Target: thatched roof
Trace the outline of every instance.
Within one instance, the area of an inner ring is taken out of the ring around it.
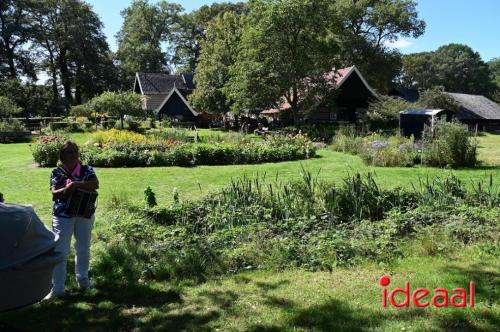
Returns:
[[[458,117],[461,119],[477,119],[496,120],[500,120],[500,105],[481,95],[473,95],[457,93],[449,93],[445,92],[445,94],[449,96],[455,100],[459,104],[460,108]]]

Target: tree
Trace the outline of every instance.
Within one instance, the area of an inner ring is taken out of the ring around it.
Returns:
[[[201,51],[198,65],[195,74],[196,89],[189,97],[190,102],[194,105],[197,110],[209,113],[217,113],[222,114],[228,111],[231,105],[231,102],[227,95],[227,84],[229,80],[229,68],[235,64],[237,52],[241,37],[242,22],[243,18],[232,12],[227,12],[222,15],[217,17],[208,24],[205,40],[201,41]]]
[[[0,60],[6,64],[2,66],[4,72],[9,78],[13,79],[17,78],[19,74],[24,74],[36,81],[36,75],[33,62],[28,51],[25,47],[31,36],[31,17],[30,12],[34,4],[33,0],[2,0],[0,3]]]
[[[180,5],[163,1],[156,4],[151,4],[146,0],[134,0],[130,6],[120,13],[124,19],[123,25],[117,36],[119,46],[117,57],[127,78],[131,80],[137,71],[158,72],[163,72],[167,70],[167,55],[162,49],[162,44],[168,41],[173,25],[178,20],[178,16],[182,9]]]
[[[51,102],[50,88],[43,85],[39,85],[29,82],[23,82],[18,79],[9,79],[0,81],[0,92],[11,100],[24,111],[24,116],[27,118],[37,115],[50,115],[50,100]]]
[[[102,29],[103,25],[99,18],[88,4],[80,0],[44,0],[43,2],[39,2],[33,15],[34,19],[34,39],[41,58],[43,67],[47,68],[51,77],[53,104],[57,106],[59,97],[58,82],[62,85],[64,93],[66,112],[73,103],[82,103],[83,99],[88,99],[106,89],[117,88],[117,76],[106,39]],[[73,101],[73,91],[75,99]]]
[[[136,116],[144,116],[145,112],[142,108],[143,99],[141,95],[130,92],[113,92],[107,91],[89,101],[87,106],[95,113],[108,113],[109,115],[119,117],[121,122],[121,127],[123,130],[123,120],[125,115]]]
[[[202,44],[206,39],[206,35],[209,23],[217,17],[229,12],[238,15],[242,15],[248,12],[246,4],[241,2],[236,3],[213,3],[211,6],[205,5],[193,12],[180,16],[173,29],[173,33],[170,40],[174,49],[174,55],[171,62],[176,66],[178,72],[194,72],[200,55]]]
[[[15,104],[11,99],[5,96],[0,96],[0,119],[8,118],[12,116],[18,114],[22,112],[22,109]]]
[[[444,91],[440,88],[431,88],[421,92],[419,100],[419,104],[426,108],[433,109],[443,109],[452,111],[456,113],[460,107],[458,103],[452,98],[450,96],[443,93]]]
[[[492,75],[489,67],[481,58],[479,53],[475,52],[468,46],[460,44],[450,44],[439,47],[435,52],[429,52],[413,54],[404,57],[402,73],[402,83],[408,87],[413,87],[421,89],[428,89],[432,87],[443,87],[445,91],[491,96],[495,89],[492,79]]]
[[[369,104],[368,112],[365,114],[363,122],[369,125],[372,131],[383,129],[397,128],[399,122],[400,112],[406,109],[416,108],[416,105],[399,98],[381,95],[377,100]]]
[[[341,30],[337,37],[341,44],[341,53],[342,65],[347,66],[354,64],[361,70],[371,85],[381,92],[388,91],[391,82],[399,73],[401,66],[400,55],[397,50],[392,50],[386,46],[388,42],[394,41],[400,38],[409,37],[418,38],[425,30],[425,22],[419,18],[416,9],[416,2],[412,0],[338,0],[333,3],[331,11],[333,12],[335,19],[331,20],[332,24],[339,25]]]
[[[403,56],[402,61],[402,74],[400,79],[403,86],[409,88],[416,88],[420,90],[428,89],[438,85],[434,66],[433,68],[434,52],[422,52],[420,53],[415,53]]]
[[[493,59],[488,62],[488,65],[492,73],[493,73],[494,79],[495,84],[500,88],[500,57],[498,57]]]
[[[230,81],[227,85],[230,99],[234,100],[232,107],[233,112],[262,108],[275,103],[282,97],[290,106],[294,120],[297,120],[301,100],[305,99],[311,81],[319,80],[336,64],[335,52],[336,44],[331,37],[333,31],[329,30],[328,1],[296,0],[285,1],[257,0],[250,4],[250,13],[243,29],[238,57],[235,65],[230,68]]]

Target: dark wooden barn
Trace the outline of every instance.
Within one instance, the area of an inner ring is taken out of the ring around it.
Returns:
[[[473,95],[457,93],[444,93],[451,97],[459,106],[457,117],[463,123],[468,124],[471,129],[477,127],[478,130],[496,130],[500,129],[500,105],[481,95]]]
[[[195,124],[198,114],[191,106],[187,100],[187,97],[195,88],[192,74],[171,75],[163,73],[137,73],[134,85],[134,92],[142,94],[145,98],[143,108],[147,110],[153,111],[158,118],[169,117],[181,122],[191,122]]]
[[[376,93],[366,81],[355,65],[350,67],[341,69],[324,74],[326,79],[338,92],[335,98],[335,107],[331,108],[320,106],[311,111],[305,112],[302,117],[302,121],[312,123],[341,123],[345,122],[352,123],[357,122],[367,110],[369,103],[377,97]],[[284,102],[279,104],[279,107],[265,110],[261,114],[276,117],[276,115],[285,116],[290,110],[290,104]]]

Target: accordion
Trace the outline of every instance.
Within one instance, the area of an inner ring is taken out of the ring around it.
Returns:
[[[89,218],[92,216],[96,209],[97,198],[98,196],[97,192],[80,189],[75,189],[75,191],[67,198],[66,203],[66,209],[68,214],[72,217],[80,217]]]

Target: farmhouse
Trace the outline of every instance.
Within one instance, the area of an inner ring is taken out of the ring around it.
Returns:
[[[372,89],[355,65],[330,72],[325,74],[325,78],[338,92],[335,98],[335,109],[323,107],[319,107],[303,115],[303,120],[310,123],[323,123],[356,122],[367,110],[369,102],[377,97],[376,92]],[[269,109],[262,112],[263,115],[269,115],[275,117],[276,115],[285,116],[289,113],[291,107],[289,103],[285,102],[280,102],[278,107]]]
[[[471,126],[477,127],[481,130],[494,129],[500,129],[500,105],[481,95],[474,95],[458,93],[445,93],[445,94],[451,97],[459,106],[459,110],[457,117],[460,121]]]
[[[192,93],[195,87],[192,74],[188,74],[172,75],[164,73],[144,73],[140,72],[136,74],[134,85],[134,92],[139,93],[145,97],[143,107],[146,110],[152,111],[159,119],[167,116],[182,122],[195,122],[198,114],[192,107],[187,100],[187,96]]]

